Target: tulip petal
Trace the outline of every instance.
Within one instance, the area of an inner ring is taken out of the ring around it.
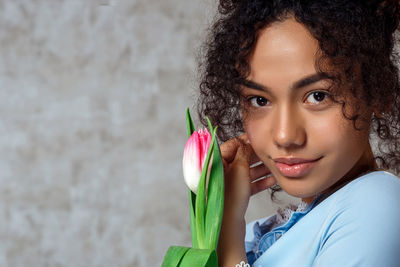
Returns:
[[[206,158],[207,153],[210,147],[211,139],[211,135],[208,131],[207,129],[201,130],[203,129],[198,130],[201,131],[199,135],[201,147],[201,164],[202,168],[204,167],[204,163]]]
[[[194,131],[192,135],[189,138],[185,146],[182,164],[183,168],[184,178],[187,185],[196,195],[197,193],[197,188],[199,183],[200,177],[209,148],[210,148],[211,136],[207,129],[201,129],[198,131]]]
[[[188,187],[195,193],[197,193],[197,189],[199,182],[202,170],[200,160],[201,162],[201,153],[200,149],[201,145],[200,136],[196,131],[190,136],[185,146],[183,158],[182,162],[184,179]]]

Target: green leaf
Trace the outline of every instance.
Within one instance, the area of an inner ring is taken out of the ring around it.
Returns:
[[[209,248],[204,246],[207,244],[205,242],[206,237],[205,234],[205,220],[206,194],[205,189],[206,191],[206,181],[208,169],[209,163],[210,165],[210,160],[213,149],[209,149],[207,153],[206,159],[203,167],[200,179],[197,193],[196,198],[196,205],[195,210],[197,239],[199,248],[204,249],[202,248]],[[215,139],[215,135],[213,135],[210,144],[210,148],[214,147]]]
[[[211,122],[209,118],[207,117],[206,117],[209,129],[210,134],[212,135],[213,131],[213,127]]]
[[[185,255],[190,249],[189,247],[175,246],[170,246],[165,256],[162,264],[161,267],[175,267],[180,266],[180,263],[182,259]]]
[[[213,158],[209,184],[208,190],[207,203],[205,215],[205,234],[206,238],[205,243],[208,248],[212,249],[216,249],[218,244],[219,235],[222,222],[224,203],[224,172],[222,158],[220,150],[217,141],[215,141],[212,148],[213,152]],[[217,127],[213,130],[212,135],[215,136],[216,134]]]
[[[179,267],[218,267],[218,260],[216,250],[208,249],[198,249],[192,248],[187,251],[187,252],[183,257],[179,265]]]
[[[192,135],[195,130],[195,129],[190,113],[189,108],[187,108],[186,116],[187,128],[187,135],[189,139],[191,135]]]
[[[189,188],[188,191],[189,195],[190,215],[190,225],[192,241],[192,245],[195,249],[199,247],[197,237],[196,228],[197,230],[196,224],[196,220],[195,216],[196,216],[195,212],[196,194],[194,194]],[[191,117],[189,108],[187,108],[186,115],[187,128],[187,132],[188,140],[195,130],[195,128]]]
[[[196,229],[197,229],[196,225],[195,208],[196,198],[196,194],[195,194],[189,189],[189,196],[190,214],[190,219],[192,243],[192,247],[195,248],[199,248]]]

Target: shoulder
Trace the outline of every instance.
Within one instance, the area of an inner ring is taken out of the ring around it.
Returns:
[[[344,260],[344,255],[351,256],[352,263],[356,266],[378,266],[379,262],[385,266],[399,266],[400,262],[398,251],[400,251],[400,212],[398,212],[398,206],[400,202],[400,178],[388,172],[379,171],[367,174],[353,181],[333,194],[329,214],[326,218],[324,233],[321,238],[321,243],[316,262],[316,266],[328,266],[327,263],[334,258]],[[346,261],[342,263],[346,266]]]
[[[369,218],[383,216],[391,211],[393,217],[400,223],[400,212],[395,212],[398,208],[398,203],[400,203],[400,178],[386,171],[376,171],[364,175],[352,181],[334,193],[317,205],[315,209],[320,211],[320,213],[324,211],[328,213],[327,220],[333,220],[337,223],[347,221],[345,220],[354,221],[365,220]],[[375,220],[369,220],[371,223]]]
[[[362,176],[353,181],[343,188],[342,197],[342,203],[349,206],[358,205],[367,205],[371,208],[375,207],[384,208],[385,205],[394,206],[400,203],[400,178],[386,171],[375,171]]]
[[[375,171],[366,174],[358,178],[351,183],[349,184],[358,184],[375,185],[382,184],[383,186],[388,185],[393,185],[400,186],[400,177],[397,176],[387,171]]]
[[[332,211],[336,211],[336,216],[340,214],[342,219],[355,220],[367,220],[371,222],[371,225],[375,220],[371,218],[374,218],[382,216],[382,219],[389,213],[391,213],[393,220],[400,224],[400,214],[397,210],[400,202],[400,178],[386,171],[375,171],[362,176],[351,182],[334,194],[332,203],[334,204]]]

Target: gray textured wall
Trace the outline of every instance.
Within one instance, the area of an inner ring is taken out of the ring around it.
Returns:
[[[1,133],[0,158],[0,266],[159,266],[169,245],[190,245],[190,235],[187,190],[183,182],[181,167],[181,158],[186,137],[185,120],[185,109],[190,106],[193,110],[196,92],[196,64],[195,57],[214,8],[214,1],[182,0],[123,1],[55,0],[2,0],[0,4],[0,129]],[[247,220],[266,216],[276,207],[270,203],[267,193],[261,193],[251,200]]]

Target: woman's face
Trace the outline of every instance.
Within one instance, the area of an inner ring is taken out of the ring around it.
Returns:
[[[358,174],[367,165],[375,164],[369,142],[369,123],[360,131],[355,130],[352,121],[346,119],[343,115],[341,105],[332,101],[329,96],[329,80],[318,76],[314,67],[318,43],[303,25],[298,23],[293,19],[288,19],[283,22],[273,24],[261,31],[253,53],[249,60],[251,72],[241,90],[243,98],[242,109],[244,127],[252,147],[259,158],[270,170],[278,183],[287,193],[296,197],[301,197],[305,201],[310,200],[319,193],[326,192],[342,179],[350,180]],[[368,111],[366,116],[370,118],[372,113]],[[295,158],[299,160],[289,162]]]

